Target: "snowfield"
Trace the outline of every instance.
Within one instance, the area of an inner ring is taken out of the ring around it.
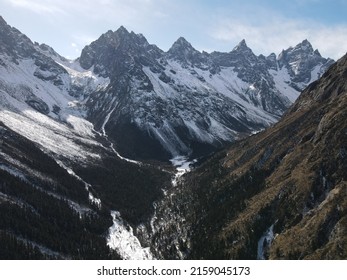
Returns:
[[[192,139],[211,144],[238,139],[239,133],[231,129],[227,119],[230,115],[234,120],[242,123],[257,124],[261,127],[266,127],[276,122],[278,118],[255,105],[246,93],[250,90],[257,91],[253,84],[246,83],[238,77],[233,67],[223,67],[219,73],[212,75],[209,70],[203,70],[196,67],[186,68],[176,61],[168,59],[168,63],[165,67],[165,75],[170,78],[170,82],[166,82],[160,79],[160,74],[152,72],[150,67],[141,67],[153,86],[153,91],[149,92],[135,91],[131,95],[135,103],[142,105],[134,112],[136,125],[144,130],[150,131],[166,150],[174,157],[190,153],[190,149],[175,131],[175,127],[183,126],[188,129]],[[171,113],[162,117],[161,121],[155,119],[157,107],[148,101],[149,96],[154,99],[158,99],[160,103],[165,104],[166,111]],[[231,108],[222,117],[220,110],[226,100]],[[141,80],[133,83],[140,84]]]
[[[283,68],[276,71],[272,69],[268,71],[273,77],[275,83],[278,90],[286,96],[287,96],[289,100],[293,103],[297,98],[299,95],[301,93],[290,86],[290,76],[287,69],[283,67]]]
[[[93,158],[97,159],[101,156],[93,152],[93,148],[102,146],[95,139],[96,134],[94,130],[93,124],[85,119],[86,112],[83,107],[83,102],[70,95],[69,91],[74,83],[85,86],[90,90],[94,90],[100,87],[105,87],[110,83],[108,79],[95,76],[91,71],[81,71],[75,70],[66,66],[63,67],[68,70],[68,74],[61,74],[63,85],[57,86],[50,82],[42,80],[34,75],[37,68],[34,61],[30,59],[21,60],[18,65],[13,63],[9,62],[9,58],[2,56],[2,61],[8,61],[7,67],[0,67],[0,120],[11,129],[32,141],[40,145],[46,152],[71,159],[84,161]],[[49,112],[45,114],[34,109],[28,104],[28,100],[33,100],[37,103],[43,104],[43,107],[47,106]],[[70,66],[80,70],[75,63]]]

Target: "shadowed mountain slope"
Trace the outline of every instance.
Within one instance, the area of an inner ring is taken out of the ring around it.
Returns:
[[[176,210],[170,215],[175,215],[178,222],[177,228],[184,228],[185,242],[180,249],[185,250],[187,258],[201,259],[260,259],[264,258],[277,259],[347,259],[347,108],[347,56],[344,56],[325,73],[321,79],[311,84],[279,122],[265,131],[233,144],[230,148],[215,155],[190,174],[186,175],[177,189],[173,190],[163,209],[174,205]],[[168,233],[174,236],[178,234],[167,228]]]

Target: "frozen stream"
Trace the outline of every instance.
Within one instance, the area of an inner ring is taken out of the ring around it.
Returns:
[[[269,248],[274,238],[274,233],[273,231],[274,225],[275,224],[271,225],[258,241],[257,254],[257,259],[260,260],[265,260],[266,258],[266,252]]]
[[[177,184],[179,180],[183,175],[191,170],[190,166],[195,163],[196,163],[197,160],[195,159],[191,161],[190,162],[186,156],[178,156],[174,158],[170,160],[170,161],[174,167],[175,165],[177,171],[173,179],[172,180],[172,184],[174,187],[178,185]]]

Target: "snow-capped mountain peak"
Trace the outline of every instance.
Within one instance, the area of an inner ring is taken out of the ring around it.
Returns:
[[[196,51],[193,47],[184,37],[181,37],[177,39],[169,50],[168,53],[175,53],[183,51]]]
[[[243,39],[234,47],[233,51],[241,50],[246,49],[248,49],[248,47],[245,39]]]
[[[176,60],[187,65],[191,64],[192,65],[197,65],[202,62],[203,58],[203,54],[196,50],[185,38],[181,37],[179,39],[175,41],[171,48],[169,49],[167,53],[167,57],[170,59]]]
[[[333,62],[333,60],[323,58],[317,49],[315,52],[310,42],[306,39],[295,46],[282,51],[278,58],[278,64],[280,68],[284,67],[288,69],[289,73],[293,80],[297,84],[293,87],[295,87],[299,90],[303,90],[305,86],[312,82],[320,77]]]
[[[256,63],[255,60],[256,57],[252,50],[247,46],[246,41],[244,38],[237,46],[233,48],[234,49],[230,52],[233,56],[234,54],[235,59],[238,59],[242,58],[242,60],[252,60],[252,63]],[[241,58],[238,58],[239,57]]]
[[[199,156],[210,152],[221,147],[226,143],[260,130],[274,123],[298,96],[301,89],[310,82],[318,78],[331,63],[314,52],[309,42],[305,40],[294,48],[285,49],[278,58],[273,54],[268,57],[255,55],[243,39],[230,53],[214,52],[210,54],[197,51],[186,39],[180,37],[167,52],[160,50],[157,46],[150,44],[142,34],[136,34],[122,27],[115,31],[108,31],[82,50],[80,58],[73,62],[64,59],[48,46],[35,44],[15,29],[10,27],[2,20],[1,36],[5,38],[0,45],[0,50],[9,57],[32,60],[35,66],[34,77],[47,84],[54,86],[55,96],[65,96],[58,102],[44,97],[43,93],[37,98],[24,101],[34,109],[56,120],[66,121],[65,112],[85,117],[95,130],[112,140],[120,154],[130,158],[167,160],[177,156]],[[35,87],[30,83],[33,94],[35,96]],[[26,80],[30,80],[30,72],[27,72]],[[71,107],[80,108],[75,111]],[[11,63],[6,59],[6,64]]]

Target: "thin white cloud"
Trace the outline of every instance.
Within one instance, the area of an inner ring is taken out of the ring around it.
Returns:
[[[131,20],[137,23],[146,18],[147,18],[146,22],[152,18],[163,18],[167,16],[164,8],[160,8],[168,1],[164,0],[100,0],[98,1],[92,0],[14,0],[5,0],[18,8],[26,9],[41,15],[48,13],[50,16],[54,15],[58,17],[62,14],[79,19],[82,15],[85,19],[109,21],[128,22]]]
[[[338,59],[347,52],[347,25],[328,26],[315,22],[306,20],[295,20],[277,17],[273,17],[265,21],[259,20],[258,24],[251,23],[236,19],[224,19],[218,22],[211,30],[210,35],[214,38],[222,41],[226,41],[235,43],[245,38],[251,48],[257,53],[268,54],[272,52],[278,53],[282,50],[295,45],[305,39],[307,39],[312,43],[313,47],[319,49],[322,55],[336,59]]]
[[[46,14],[47,15],[65,14],[64,9],[59,5],[59,1],[48,0],[42,1],[44,0],[5,0],[15,7],[20,8],[26,9],[38,14],[42,15]]]

